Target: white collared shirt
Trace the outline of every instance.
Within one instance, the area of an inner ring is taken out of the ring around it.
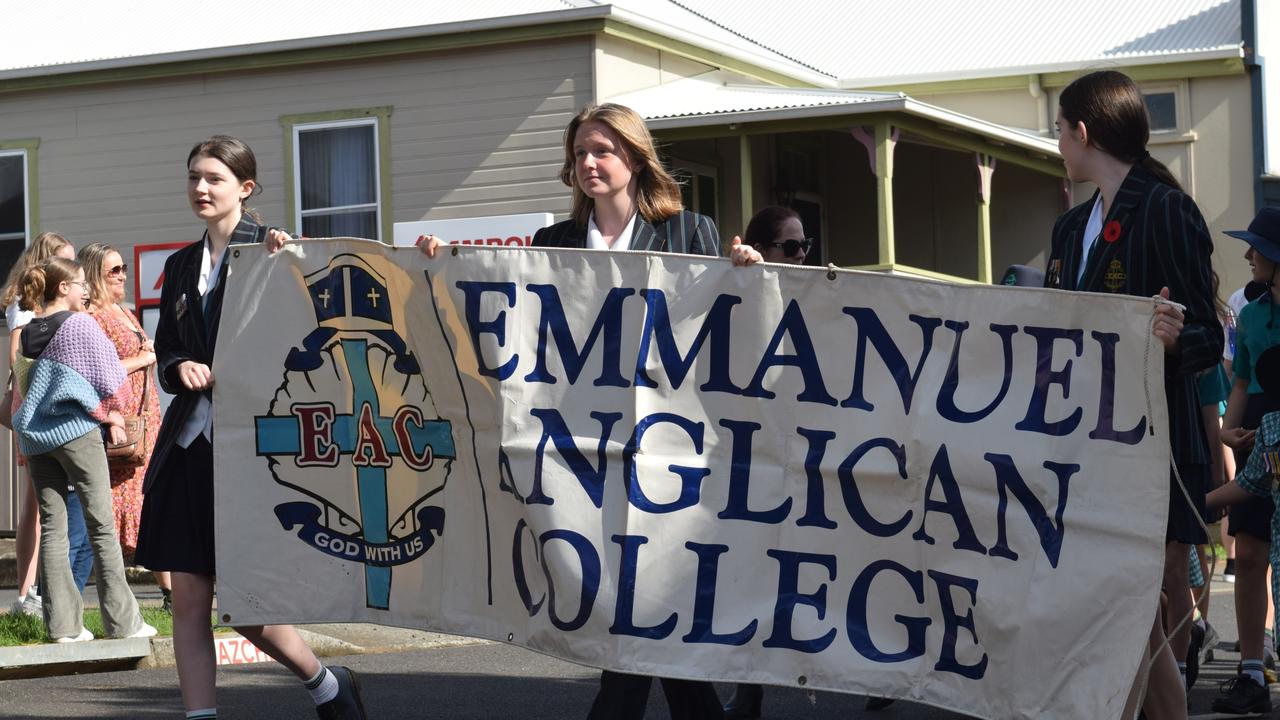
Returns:
[[[1081,260],[1078,269],[1077,285],[1082,281],[1091,249],[1098,241],[1101,235],[1103,226],[1102,198],[1100,192],[1093,207],[1084,232]]]
[[[605,242],[602,234],[596,224],[594,210],[589,217],[586,247],[590,249],[617,250],[625,250],[629,249],[635,225],[636,213],[631,214],[623,229],[614,240],[612,246]]]
[[[205,393],[201,393],[196,406],[186,420],[177,439],[177,445],[186,449],[200,435],[211,441],[213,415],[211,402]],[[201,270],[197,286],[200,297],[194,301],[202,304],[202,315],[204,308],[204,298],[216,289],[221,275],[220,270],[227,254],[227,248],[216,258],[212,258],[207,238],[203,245]]]

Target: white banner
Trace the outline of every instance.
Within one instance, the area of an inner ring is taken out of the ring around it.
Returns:
[[[857,272],[782,266],[732,267],[727,260],[659,254],[458,247],[435,258],[366,241],[296,242],[273,258],[258,247],[234,248],[215,367],[219,611],[227,624],[360,621],[421,628],[500,640],[584,664],[640,673],[892,695],[984,717],[1118,718],[1155,612],[1163,558],[1169,462],[1162,353],[1149,335],[1150,300],[1018,288],[967,286]]]

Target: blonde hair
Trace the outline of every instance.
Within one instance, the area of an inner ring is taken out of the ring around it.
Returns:
[[[20,288],[20,281],[26,271],[42,264],[47,260],[54,257],[64,247],[72,245],[65,237],[55,232],[43,232],[36,237],[21,255],[10,272],[0,299],[0,305],[6,308],[14,302],[22,292]]]
[[[28,268],[20,277],[19,282],[21,296],[18,301],[20,309],[30,311],[38,310],[58,297],[58,289],[61,283],[73,281],[81,266],[79,262],[55,256],[48,259],[40,265]]]
[[[106,278],[102,271],[102,263],[109,254],[118,252],[115,247],[102,243],[93,243],[80,249],[77,254],[77,258],[84,269],[87,288],[91,307],[96,308],[106,307],[114,302],[106,286]]]
[[[577,131],[585,122],[598,122],[610,128],[621,140],[626,157],[633,164],[636,181],[636,202],[639,213],[648,223],[660,222],[682,211],[683,206],[679,184],[661,164],[651,135],[642,118],[632,108],[612,103],[597,105],[587,105],[569,122],[564,135],[565,160],[560,173],[560,180],[573,190],[572,218],[580,225],[586,225],[594,206],[594,200],[585,194],[574,176],[575,160],[574,145]]]

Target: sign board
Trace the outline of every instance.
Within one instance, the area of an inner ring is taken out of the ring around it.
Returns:
[[[416,246],[427,234],[435,235],[450,244],[508,246],[529,246],[536,231],[552,224],[554,219],[552,213],[528,213],[511,215],[395,223],[393,235],[395,246],[402,247]]]

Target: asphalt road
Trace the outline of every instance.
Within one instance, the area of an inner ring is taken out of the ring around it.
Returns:
[[[468,719],[517,718],[539,720],[584,718],[595,692],[597,671],[499,643],[429,650],[328,659],[331,664],[346,664],[359,671],[370,718],[433,718]],[[181,718],[176,673],[172,668],[0,682],[0,718]],[[219,669],[219,713],[223,720],[241,718],[283,719],[315,717],[308,697],[297,681],[274,664]],[[903,702],[881,712],[865,713],[861,697],[771,687],[766,694],[764,717],[821,720],[880,718],[884,720],[958,720],[962,715]],[[1234,675],[1238,656],[1229,649],[1235,636],[1230,584],[1217,583],[1211,615],[1222,636],[1215,660],[1206,667],[1191,696],[1192,718],[1208,718],[1217,683]],[[647,717],[654,720],[669,718],[660,691],[655,683]],[[731,686],[718,686],[721,696],[727,699]]]

